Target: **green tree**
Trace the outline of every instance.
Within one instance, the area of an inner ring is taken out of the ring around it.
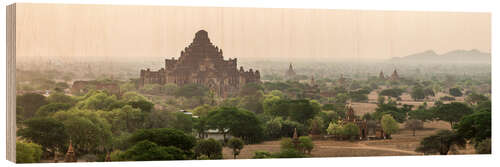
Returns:
[[[205,104],[200,106],[199,106],[192,110],[193,115],[197,116],[204,117],[208,116],[208,113],[213,110],[215,109],[215,107]]]
[[[281,117],[285,118],[288,117],[289,113],[289,106],[290,101],[288,100],[283,100],[276,96],[272,96],[274,97],[266,97],[263,102],[263,106],[264,110],[265,113],[270,115],[274,117]]]
[[[248,143],[253,143],[259,141],[262,137],[263,133],[263,128],[260,122],[254,113],[241,109],[234,107],[222,107],[210,112],[207,118],[209,127],[213,129],[217,129],[223,133],[225,142],[226,136],[228,133],[236,137],[240,137]]]
[[[239,94],[241,95],[239,96],[244,96],[255,95],[257,93],[262,92],[264,88],[263,88],[261,84],[253,83],[248,83],[246,84],[241,88]]]
[[[260,159],[273,158],[272,154],[268,152],[264,151],[255,151],[254,154],[255,155],[251,158],[256,159]]]
[[[126,104],[130,105],[134,108],[142,109],[141,110],[141,111],[146,112],[151,112],[153,110],[154,106],[154,104],[149,101],[145,100],[138,100],[136,101],[130,101]]]
[[[96,112],[91,112],[87,110],[72,109],[67,111],[61,111],[54,114],[53,116],[56,120],[61,121],[64,125],[65,133],[72,139],[75,150],[79,155],[83,155],[86,153],[97,152],[101,152],[105,151],[104,148],[109,148],[111,140],[111,127],[109,123]]]
[[[175,120],[173,124],[173,128],[176,129],[183,131],[185,133],[190,134],[192,131],[193,127],[193,123],[192,116],[190,115],[185,114],[181,112],[177,112],[173,115],[175,115]]]
[[[476,144],[477,144],[486,139],[491,138],[491,120],[492,120],[491,116],[491,112],[483,111],[481,112],[476,112],[470,115],[464,116],[454,127],[459,135],[464,137],[466,139],[474,141],[472,142]]]
[[[427,106],[425,102],[424,105],[419,106],[419,108],[418,109],[409,111],[408,114],[409,119],[419,120],[423,122],[432,120],[434,117],[433,112],[425,107]]]
[[[290,100],[289,113],[290,119],[298,122],[304,124],[309,120],[313,118],[320,110],[320,105],[319,103],[315,101],[303,100],[292,100],[291,102]]]
[[[335,97],[335,102],[338,103],[342,104],[346,103],[348,99],[348,95],[345,93],[338,93]]]
[[[353,123],[348,123],[343,127],[342,131],[342,135],[346,138],[352,141],[353,140],[355,140],[358,136],[359,138],[359,127]]]
[[[67,110],[71,108],[71,104],[65,103],[50,103],[45,105],[44,105],[40,107],[37,111],[35,115],[36,116],[40,117],[41,116],[48,116],[58,111],[65,110]]]
[[[234,158],[235,160],[236,158],[239,154],[241,150],[242,150],[244,146],[244,141],[239,138],[232,138],[228,141],[227,146],[232,149]]]
[[[392,116],[388,115],[383,115],[381,119],[381,124],[382,128],[384,131],[384,133],[388,135],[388,138],[391,138],[390,135],[395,133],[399,131],[399,127],[398,123]]]
[[[199,140],[197,144],[194,148],[195,152],[197,156],[205,155],[210,159],[222,159],[222,144],[215,140],[211,138],[207,139],[203,139]]]
[[[89,93],[86,98],[78,102],[76,105],[79,109],[100,110],[104,110],[108,111],[113,109],[117,106],[114,105],[119,102],[118,101],[115,95],[108,96],[108,94],[104,92],[100,91],[96,92],[89,92]]]
[[[450,95],[457,97],[459,97],[463,95],[462,90],[461,92],[460,88],[450,88],[449,91]]]
[[[281,144],[280,152],[275,155],[273,155],[273,157],[280,158],[300,158],[305,157],[303,153],[300,151],[298,150],[302,149],[297,146],[298,147],[296,147],[292,140],[293,139],[286,137],[288,138],[282,138],[281,141],[280,146]]]
[[[413,136],[417,135],[416,134],[416,130],[418,129],[422,129],[423,127],[423,122],[420,120],[412,119],[408,119],[405,123],[405,127],[412,130],[413,132]]]
[[[203,86],[204,85],[192,84],[188,84],[186,85],[185,85],[176,90],[175,95],[177,97],[193,98],[197,98],[199,100],[200,104],[204,104],[203,97],[207,96],[208,94],[209,89]]]
[[[313,143],[311,138],[308,136],[302,136],[300,137],[299,138],[299,143],[298,148],[299,146],[299,151],[300,151],[305,154],[305,153],[310,154],[314,147],[314,143]]]
[[[387,96],[396,98],[402,95],[403,91],[402,89],[396,88],[389,88],[391,89],[386,89],[382,90],[379,94],[381,96]]]
[[[145,101],[147,100],[146,97],[143,96],[136,92],[130,91],[126,92],[121,96],[121,98],[122,100],[126,102],[136,101],[140,101],[144,100]]]
[[[282,137],[281,131],[282,127],[282,123],[283,121],[281,117],[276,117],[266,122],[265,127],[265,132],[266,136],[270,137],[270,138],[274,139]]]
[[[327,129],[327,133],[330,135],[340,136],[343,135],[343,126],[340,124],[338,124],[332,121],[333,122],[330,122],[328,127]]]
[[[471,94],[466,97],[465,101],[470,104],[472,105],[474,104],[478,104],[478,103],[483,101],[487,101],[490,99],[486,96],[482,95],[475,92],[472,92]]]
[[[415,101],[424,99],[426,96],[423,88],[419,86],[414,86],[416,87],[413,87],[411,92],[410,94],[411,96]]]
[[[309,128],[311,133],[314,134],[323,134],[325,132],[326,128],[324,127],[324,123],[322,118],[318,116],[314,117],[314,118],[310,120],[310,124]]]
[[[475,147],[476,153],[481,154],[491,154],[491,138],[487,138],[489,139],[482,140],[481,142],[477,143]]]
[[[457,122],[461,120],[461,118],[465,116],[466,115],[472,114],[472,110],[470,107],[463,103],[457,102],[451,102],[453,103],[439,105],[434,111],[434,114],[438,120],[446,121],[450,123],[451,127]]]
[[[68,138],[66,133],[65,128],[63,123],[52,118],[46,117],[34,117],[23,122],[24,126],[21,127],[18,131],[18,135],[24,138],[39,144],[42,146],[44,151],[49,151],[55,154],[57,150],[62,149]]]
[[[111,125],[112,130],[114,133],[118,133],[122,131],[129,132],[133,132],[138,129],[141,129],[145,127],[146,115],[143,111],[142,113],[141,110],[137,108],[133,108],[133,107],[129,105],[122,106],[124,107],[114,109],[111,111],[107,111],[101,112],[101,114]]]
[[[39,162],[42,155],[42,147],[39,145],[34,143],[30,143],[21,141],[16,141],[16,163],[34,163]]]
[[[397,106],[397,104],[393,101],[389,100],[389,102],[388,103],[378,104],[376,110],[375,108],[376,112],[373,115],[376,120],[381,119],[382,116],[386,114],[388,114],[392,116],[397,122],[402,123],[406,120],[408,111],[411,111],[412,106],[406,105],[405,105],[401,108]]]
[[[421,141],[419,146],[416,149],[417,152],[420,152],[425,154],[429,154],[438,153],[441,155],[447,155],[450,150],[454,150],[456,145],[458,147],[464,148],[466,144],[466,140],[452,131],[446,130],[440,130],[434,135],[429,136],[425,138]]]
[[[52,93],[47,99],[48,102],[51,103],[61,103],[70,104],[72,106],[76,103],[76,99],[73,98],[73,97],[66,95],[63,93]]]
[[[180,149],[176,147],[170,146],[161,146],[153,142],[146,140],[144,140],[137,143],[130,148],[125,151],[119,160],[145,161],[164,160],[183,160],[188,159],[183,150]]]
[[[179,130],[168,128],[159,128],[157,129],[140,129],[133,133],[129,140],[130,143],[137,143],[141,141],[146,140],[153,142],[161,146],[165,146],[166,147],[171,146],[179,148],[189,153],[194,146],[196,142],[194,136],[188,135]]]
[[[134,84],[132,80],[131,82],[127,82],[123,84],[120,85],[120,91],[123,92],[129,92],[137,90],[136,89],[136,87],[135,82]]]
[[[35,115],[36,111],[42,106],[48,104],[47,100],[46,99],[43,95],[32,93],[28,93],[20,96],[17,96],[16,101],[16,105],[17,105],[23,108],[24,109],[16,114],[22,115],[21,116],[26,119],[30,118]]]
[[[241,99],[240,103],[238,106],[258,114],[263,112],[263,106],[262,102],[264,98],[263,93],[260,91],[253,94],[242,96]]]

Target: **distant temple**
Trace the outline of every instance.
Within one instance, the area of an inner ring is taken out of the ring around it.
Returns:
[[[320,89],[316,82],[314,78],[314,76],[312,76],[309,84],[306,85],[304,92],[304,97],[306,98],[315,99],[319,99],[320,97]]]
[[[394,81],[396,81],[400,79],[400,78],[396,70],[395,68],[392,74],[389,79],[389,80]]]
[[[359,135],[360,139],[363,139],[367,137],[368,132],[367,121],[365,120],[361,120],[356,117],[354,111],[350,102],[346,105],[345,109],[346,111],[346,115],[343,121],[345,123],[352,123],[356,125],[359,129]]]
[[[285,76],[285,77],[287,80],[294,79],[296,76],[296,74],[293,68],[292,63],[290,63],[288,71],[286,71]]]
[[[382,70],[381,70],[379,74],[379,79],[384,80],[386,79],[384,74]]]
[[[367,120],[363,119],[358,119],[355,114],[355,112],[350,101],[346,106],[345,108],[346,112],[345,119],[344,117],[343,122],[344,124],[351,123],[356,124],[359,129],[359,138],[361,139],[372,138],[385,139],[386,135],[381,126],[380,122],[378,120],[374,128],[375,134],[370,135]]]
[[[247,83],[260,83],[260,72],[257,70],[250,69],[246,72],[241,66],[238,71],[236,58],[227,60],[224,60],[222,50],[210,42],[207,31],[201,30],[196,33],[192,43],[182,51],[181,51],[179,59],[165,59],[165,67],[157,71],[152,71],[148,69],[140,71],[139,87],[142,87],[146,84],[158,84],[163,85],[167,83],[172,83],[181,86],[188,84],[200,84],[207,87],[219,96],[224,97],[233,92],[236,92],[239,88]]]

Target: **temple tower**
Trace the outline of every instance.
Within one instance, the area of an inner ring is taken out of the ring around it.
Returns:
[[[395,68],[390,78],[390,80],[395,81],[399,80],[400,79],[396,69]]]
[[[286,71],[285,76],[286,79],[292,79],[296,76],[296,72],[294,71],[292,63],[291,64],[290,62],[288,71]]]
[[[385,76],[382,70],[381,70],[379,74],[379,79],[385,80]]]
[[[76,162],[77,160],[72,144],[72,140],[70,139],[69,147],[68,148],[67,153],[66,153],[64,162]]]

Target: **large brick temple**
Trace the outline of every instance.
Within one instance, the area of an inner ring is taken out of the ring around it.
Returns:
[[[240,87],[248,83],[260,83],[260,74],[258,70],[249,69],[248,71],[244,71],[243,67],[237,68],[237,58],[224,60],[223,53],[221,49],[211,43],[206,30],[200,30],[195,35],[193,42],[180,53],[180,57],[177,59],[173,58],[165,60],[165,67],[157,71],[152,71],[149,69],[141,69],[140,74],[139,87],[142,87],[146,84],[158,84],[163,85],[169,83],[173,83],[179,86],[182,86],[186,84],[199,84],[204,85],[220,97],[225,97],[230,94],[238,91]]]

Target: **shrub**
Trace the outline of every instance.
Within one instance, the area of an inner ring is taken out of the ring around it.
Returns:
[[[237,155],[238,156],[241,150],[244,146],[244,141],[239,138],[231,138],[228,142],[227,144],[229,148],[231,148],[233,151],[234,158],[235,160]]]
[[[171,146],[165,147],[167,146],[162,146],[147,140],[146,140],[139,142],[130,148],[122,155],[124,160],[141,161],[166,160],[183,160],[187,159],[187,157],[184,151],[176,147]],[[117,156],[120,157],[122,156]]]
[[[273,158],[272,154],[268,152],[264,151],[255,151],[254,154],[255,155],[251,158],[256,159],[260,159]]]
[[[34,143],[30,143],[22,141],[18,141],[17,143],[16,141],[16,162],[19,163],[32,163],[39,162],[43,152],[42,149],[43,148],[39,145]]]
[[[203,139],[198,142],[194,149],[197,156],[205,155],[210,159],[222,159],[222,144],[214,139],[210,138],[211,139]]]
[[[382,115],[381,124],[382,128],[384,131],[384,133],[388,135],[388,138],[390,138],[390,135],[397,132],[399,130],[399,126],[397,122],[396,121],[393,117],[387,114],[383,116]]]
[[[273,157],[280,158],[301,158],[306,157],[305,155],[295,149],[285,149],[283,150],[282,150],[278,153],[275,155],[273,155]]]
[[[285,149],[295,149],[295,147],[291,138],[282,138],[281,141],[280,146],[281,144],[281,148],[282,150]]]
[[[490,138],[483,140],[477,144],[475,146],[476,153],[481,154],[491,154],[491,138]]]
[[[449,91],[450,95],[457,97],[459,97],[463,95],[462,90],[461,92],[460,88],[450,88]]]
[[[355,140],[359,135],[359,127],[353,123],[349,123],[347,124],[343,127],[343,128],[342,132],[343,136],[349,139],[350,140]]]
[[[298,148],[299,146],[299,148],[302,153],[306,153],[306,151],[309,155],[310,154],[314,147],[314,143],[313,143],[311,138],[308,136],[303,136],[299,137],[299,143],[300,141]]]

